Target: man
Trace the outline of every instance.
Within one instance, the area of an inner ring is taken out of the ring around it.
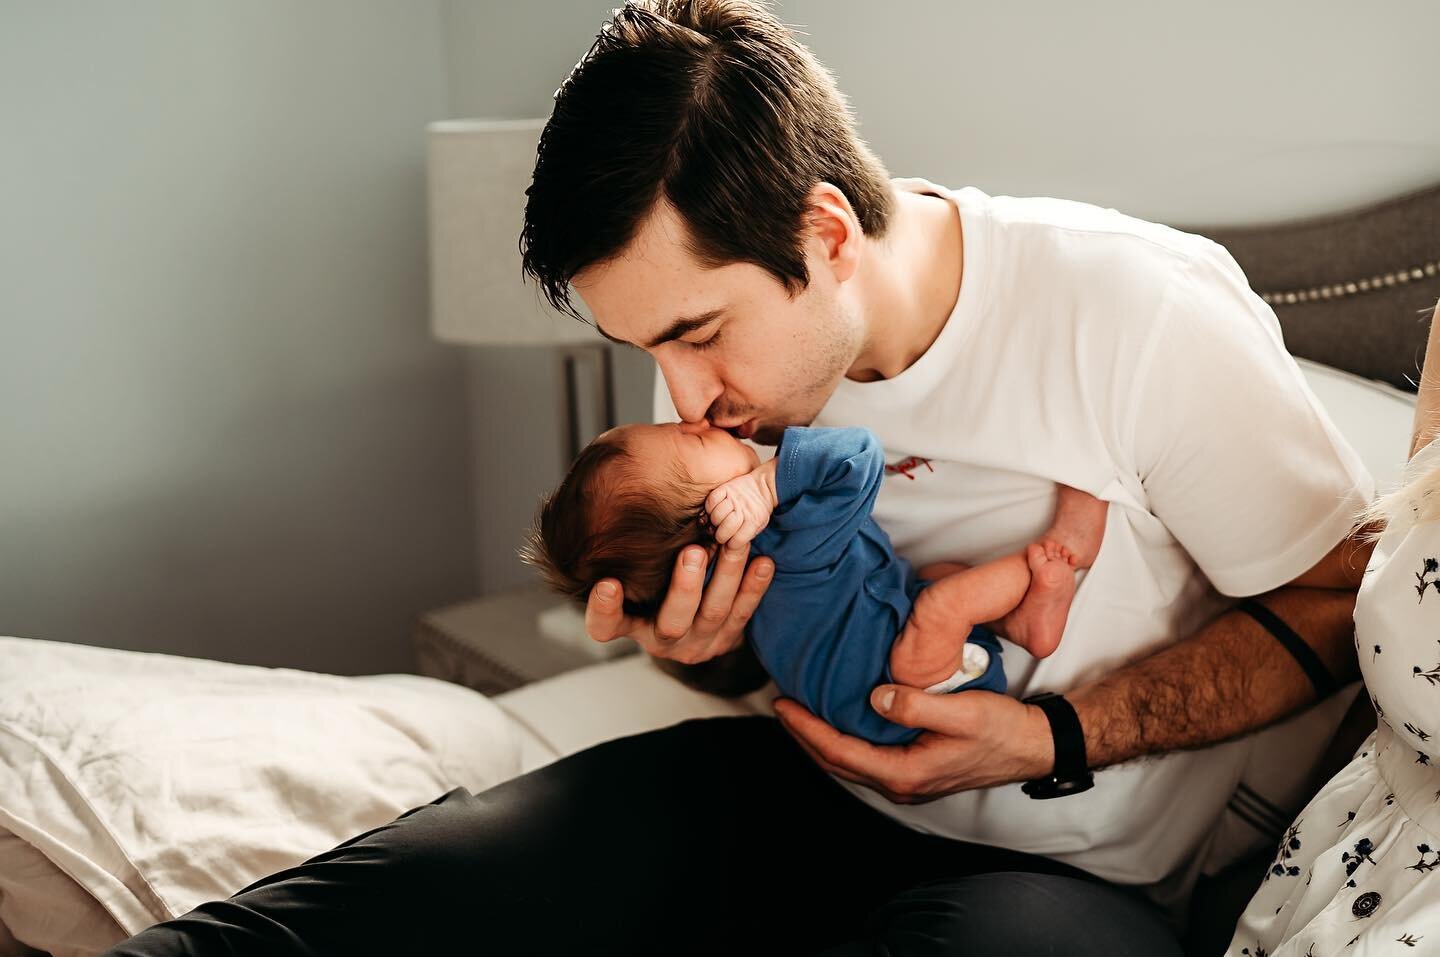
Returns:
[[[660,1],[619,9],[561,89],[539,147],[522,242],[527,270],[560,308],[578,292],[605,336],[649,351],[686,428],[720,427],[772,443],[786,424],[867,425],[881,437],[893,466],[874,513],[901,553],[917,563],[985,560],[1034,538],[1049,520],[1057,481],[1112,503],[1101,557],[1081,581],[1060,651],[1041,663],[1006,654],[1012,692],[1063,692],[1036,704],[984,692],[943,696],[883,685],[871,697],[878,711],[927,732],[910,747],[883,749],[841,735],[790,701],[776,703],[778,717],[700,721],[604,744],[477,796],[458,791],[294,869],[141,935],[114,953],[485,952],[1155,954],[1179,952],[1154,903],[1180,903],[1202,861],[1222,862],[1264,838],[1219,824],[1237,784],[1296,800],[1345,700],[1260,736],[1246,734],[1295,712],[1357,673],[1348,624],[1363,558],[1344,547],[1351,516],[1372,484],[1284,354],[1276,323],[1224,250],[1206,240],[1076,203],[995,198],[912,179],[893,181],[860,140],[832,79],[768,12],[740,0]],[[743,630],[774,569],[724,550],[707,578],[703,551],[682,554],[656,623],[626,619],[614,581],[595,587],[586,614],[593,638],[631,637],[659,659],[723,673],[745,655]],[[1267,781],[1254,773],[1269,748],[1284,748],[1292,767]],[[1261,603],[1226,611],[1236,597],[1257,595]]]

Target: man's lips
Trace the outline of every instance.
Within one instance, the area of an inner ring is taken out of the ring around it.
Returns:
[[[754,418],[732,425],[721,425],[717,424],[718,427],[730,433],[734,436],[741,439],[750,439],[754,434],[757,427],[757,422]]]

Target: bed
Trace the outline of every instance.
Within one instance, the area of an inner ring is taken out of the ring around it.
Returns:
[[[639,655],[595,665],[492,698],[414,674],[345,678],[16,638],[0,638],[0,954],[90,955],[143,928],[310,856],[459,785],[476,791],[604,740],[701,716],[767,711],[768,689],[731,701],[681,687]],[[1383,484],[1396,478],[1406,450],[1428,316],[1440,294],[1440,186],[1341,215],[1268,227],[1195,230],[1226,244],[1273,308],[1311,389]]]

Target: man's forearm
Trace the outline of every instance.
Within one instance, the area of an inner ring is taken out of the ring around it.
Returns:
[[[1091,766],[1097,768],[1146,755],[1215,744],[1278,721],[1316,701],[1315,687],[1292,655],[1260,624],[1244,612],[1231,611],[1215,619],[1190,638],[1066,695],[1080,716]],[[1353,615],[1355,592],[1286,586],[1259,598],[1309,644],[1340,686],[1359,678],[1353,643]]]

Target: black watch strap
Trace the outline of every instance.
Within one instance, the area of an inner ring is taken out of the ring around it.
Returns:
[[[1022,784],[1022,791],[1033,799],[1049,799],[1077,794],[1091,789],[1094,784],[1093,774],[1089,771],[1082,726],[1073,707],[1062,695],[1046,692],[1023,699],[1024,703],[1036,705],[1046,714],[1051,730],[1054,744],[1055,764],[1052,773],[1048,776],[1028,781]]]

